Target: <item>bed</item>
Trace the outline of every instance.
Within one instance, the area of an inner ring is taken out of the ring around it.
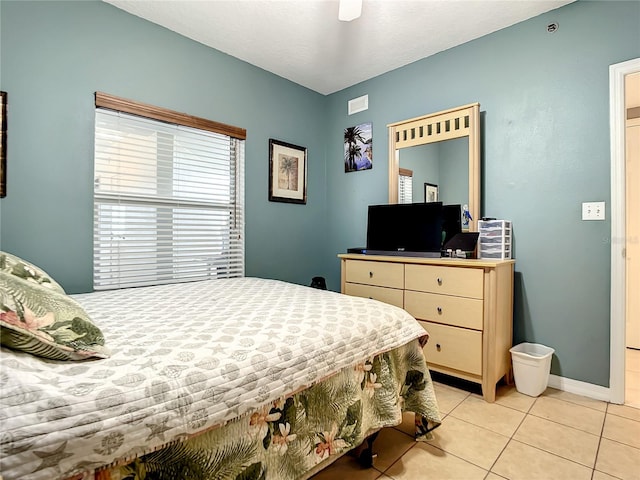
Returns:
[[[43,282],[45,272],[28,272],[19,279],[45,291],[45,297],[60,295],[79,308],[105,339],[91,328],[84,329],[97,345],[79,347],[77,337],[66,359],[43,358],[32,344],[50,342],[60,332],[69,337],[70,324],[54,331],[46,308],[39,312],[32,306],[33,325],[49,332],[25,348],[13,339],[11,302],[21,305],[29,298],[16,288],[14,276],[0,258],[2,346],[0,353],[0,470],[3,480],[108,479],[306,479],[380,429],[402,423],[402,411],[416,412],[416,439],[426,438],[440,422],[436,399],[422,350],[427,335],[417,321],[402,309],[370,300],[273,280],[254,278],[221,279],[65,296],[54,282]]]

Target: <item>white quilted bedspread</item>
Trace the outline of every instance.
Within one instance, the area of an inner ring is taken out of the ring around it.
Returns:
[[[166,443],[209,428],[299,390],[361,360],[399,346],[426,334],[419,324],[404,310],[379,302],[272,280],[240,278],[101,292],[73,296],[100,327],[113,354],[110,359],[75,362],[50,361],[2,348],[0,354],[0,472],[5,480],[23,479],[44,480],[64,478],[131,456],[146,453]]]

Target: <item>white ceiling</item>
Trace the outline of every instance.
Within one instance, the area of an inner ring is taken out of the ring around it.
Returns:
[[[323,94],[332,93],[392,70],[570,3],[575,0],[363,0],[362,16],[351,22],[338,21],[338,0],[103,0],[114,6]]]

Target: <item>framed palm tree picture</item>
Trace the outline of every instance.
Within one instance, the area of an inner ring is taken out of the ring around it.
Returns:
[[[269,139],[269,201],[291,203],[306,204],[307,196],[307,148],[280,141],[273,139]]]
[[[352,127],[344,128],[344,151],[345,173],[355,171],[359,171],[372,169],[373,165],[372,123],[366,123]]]

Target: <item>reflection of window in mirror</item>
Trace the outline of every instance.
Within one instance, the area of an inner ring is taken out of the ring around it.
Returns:
[[[6,135],[7,114],[7,96],[6,92],[0,92],[0,98],[1,102],[0,109],[0,197],[6,197],[6,140],[7,134]]]
[[[398,203],[413,203],[413,190],[412,186],[413,180],[413,171],[408,169],[400,168],[399,171],[399,180],[398,199]]]

